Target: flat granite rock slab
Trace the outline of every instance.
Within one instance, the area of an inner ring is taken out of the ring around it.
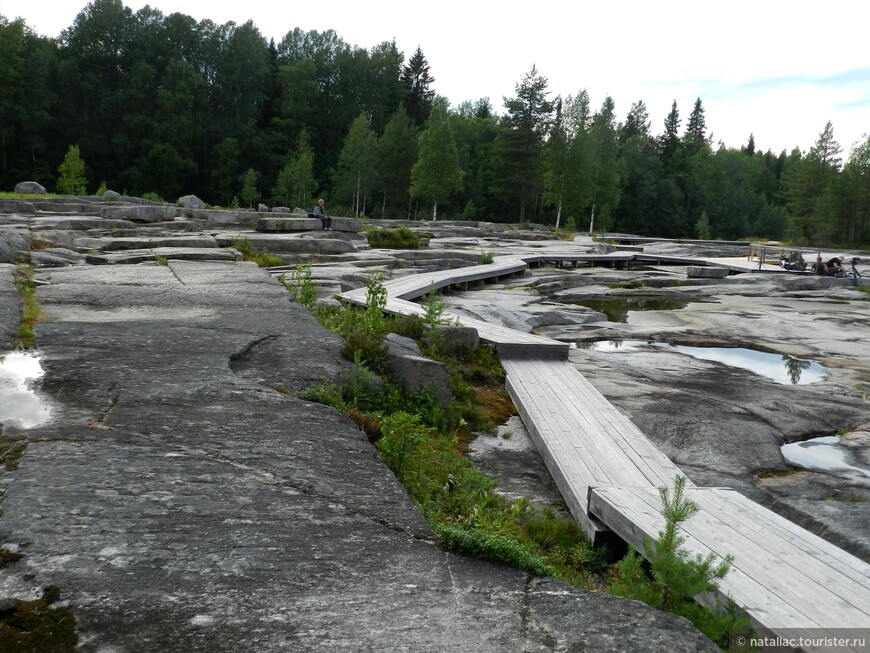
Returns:
[[[93,265],[110,264],[133,264],[154,261],[159,257],[170,260],[207,261],[242,261],[242,255],[234,250],[209,247],[155,247],[152,249],[126,250],[114,252],[107,252],[98,254],[90,253],[86,255],[86,262]]]

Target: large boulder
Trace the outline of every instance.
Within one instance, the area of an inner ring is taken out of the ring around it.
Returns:
[[[456,356],[461,356],[466,355],[474,351],[479,347],[480,341],[479,334],[476,328],[467,326],[445,325],[438,326],[437,332],[443,340],[444,347],[449,354]],[[424,337],[429,343],[429,339],[439,337],[427,333]]]
[[[178,203],[182,208],[189,209],[204,209],[206,206],[205,202],[196,196],[194,195],[186,195],[178,199]]]
[[[20,228],[13,228],[11,229],[0,229],[0,263],[16,263],[21,255],[26,255],[30,250],[30,246],[31,240],[29,230]]]
[[[24,181],[15,185],[15,194],[46,194],[46,190],[44,186],[34,181]]]
[[[444,364],[424,357],[416,343],[411,339],[389,333],[384,340],[388,350],[389,366],[394,376],[400,380],[406,392],[413,392],[423,390],[428,390],[432,392],[439,406],[445,408],[449,405],[452,395],[450,388],[449,372]]]
[[[102,197],[104,202],[117,202],[122,200],[122,195],[116,191],[110,190],[106,190]]]

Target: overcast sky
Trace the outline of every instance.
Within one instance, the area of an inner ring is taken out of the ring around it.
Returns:
[[[239,3],[210,0],[155,0],[149,4],[167,14],[179,12],[218,23],[253,21],[265,37],[279,41],[291,29],[334,31],[347,43],[366,48],[393,39],[408,58],[419,45],[430,65],[434,90],[454,104],[488,96],[497,112],[503,112],[503,96],[513,96],[515,86],[533,64],[548,79],[551,97],[573,95],[585,88],[595,110],[609,94],[615,102],[618,121],[623,121],[633,101],[643,100],[648,107],[654,135],[662,132],[664,118],[676,100],[684,128],[696,98],[702,98],[709,136],[737,149],[754,133],[757,148],[777,152],[797,147],[807,152],[829,120],[846,158],[852,145],[870,131],[870,52],[866,40],[867,13],[859,0],[788,0],[672,0],[658,3],[651,0],[534,2],[463,0],[412,2],[405,0],[248,0]],[[0,13],[10,20],[20,16],[38,33],[54,37],[70,26],[87,3],[82,0],[0,0]],[[138,0],[123,0],[134,12],[146,4]]]

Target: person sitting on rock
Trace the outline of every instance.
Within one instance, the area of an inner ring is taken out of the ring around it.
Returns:
[[[331,224],[333,219],[325,213],[325,203],[323,199],[319,199],[314,208],[314,215],[321,220],[323,231],[332,231]]]

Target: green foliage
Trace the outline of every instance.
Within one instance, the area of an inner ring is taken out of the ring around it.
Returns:
[[[42,318],[42,310],[36,298],[36,287],[33,281],[34,271],[33,266],[19,264],[16,271],[15,283],[22,301],[22,312],[21,323],[17,328],[15,334],[22,347],[30,349],[36,346],[35,338],[33,329],[36,322]]]
[[[268,267],[280,265],[284,262],[281,257],[269,254],[265,248],[256,251],[249,238],[245,237],[237,238],[231,239],[231,245],[242,254],[244,260],[257,263],[258,267]]]
[[[442,321],[442,316],[445,309],[445,302],[434,286],[430,286],[428,293],[424,296],[422,305],[425,310],[424,319],[430,330],[435,330]]]
[[[462,361],[446,358],[454,399],[447,409],[440,407],[431,392],[404,393],[387,375],[380,379],[369,370],[371,361],[362,344],[355,347],[349,343],[345,349],[353,352],[354,364],[336,383],[319,382],[304,392],[301,397],[335,407],[355,422],[374,441],[383,461],[390,466],[447,548],[516,566],[531,573],[557,575],[580,587],[591,587],[590,576],[603,566],[571,519],[560,517],[551,508],[535,509],[522,499],[512,504],[494,492],[495,481],[479,471],[465,455],[457,434],[484,428],[487,418],[475,404],[497,404],[495,385],[503,389],[504,373],[492,348],[482,346]],[[339,309],[319,305],[315,312],[323,325],[370,347],[381,346],[385,328],[412,336],[423,334],[428,324],[421,315],[388,320],[380,313],[387,300],[380,274],[371,276],[368,285],[368,300],[378,314],[349,306]],[[436,323],[440,312],[434,304],[429,317]],[[489,424],[504,422],[505,414],[500,414]]]
[[[371,128],[368,115],[363,111],[351,124],[340,154],[334,175],[336,199],[340,201],[351,200],[353,217],[357,217],[365,213],[376,167],[377,137]]]
[[[865,137],[846,156],[827,123],[810,149],[778,154],[757,150],[753,134],[744,148],[713,147],[700,98],[696,99],[683,131],[676,103],[661,128],[652,130],[646,105],[636,101],[623,121],[615,120],[612,100],[606,97],[594,114],[588,92],[551,98],[545,77],[535,69],[522,77],[500,118],[487,99],[451,105],[435,96],[426,58],[418,48],[408,62],[393,42],[368,48],[352,46],[332,31],[291,30],[274,48],[253,23],[221,25],[146,8],[136,12],[114,1],[89,3],[62,38],[42,37],[19,20],[0,19],[0,137],[3,153],[0,188],[8,188],[23,179],[54,180],[69,143],[77,143],[88,158],[87,170],[107,171],[106,185],[140,196],[147,189],[169,199],[189,191],[226,208],[241,191],[246,170],[257,170],[259,188],[272,190],[276,204],[309,207],[320,180],[331,180],[320,192],[349,207],[345,214],[408,218],[439,209],[469,219],[526,220],[552,224],[570,215],[585,227],[594,212],[596,227],[644,235],[693,238],[702,213],[707,212],[711,234],[730,239],[758,236],[827,245],[840,241],[854,248],[870,241],[870,145]],[[421,193],[416,203],[409,198],[414,164],[444,155],[450,159],[451,182],[461,173],[461,188],[442,200],[423,192],[422,179],[441,183],[436,175],[424,174],[414,180]],[[432,131],[451,132],[458,166],[453,165],[451,149],[435,147],[424,154],[417,130],[425,125]],[[246,191],[243,204],[256,205]]]
[[[558,570],[550,566],[545,558],[533,553],[516,538],[501,533],[473,527],[469,528],[449,523],[437,523],[432,527],[446,549],[467,554],[483,559],[506,564],[539,576],[560,576]]]
[[[420,455],[421,445],[425,440],[433,437],[433,430],[423,425],[419,416],[403,412],[398,412],[384,418],[381,422],[381,429],[383,436],[377,443],[377,448],[383,460],[393,471],[401,479],[406,460],[411,464],[418,462],[415,457]]]
[[[156,255],[156,261],[157,265],[163,266],[167,266],[168,264],[168,260],[167,258],[160,255]]]
[[[80,155],[79,147],[71,145],[58,169],[60,175],[57,181],[57,185],[59,192],[69,195],[82,195],[86,194],[87,182],[85,175],[85,164]]]
[[[290,282],[286,282],[283,274],[280,279],[294,297],[294,300],[309,310],[313,310],[318,298],[317,285],[313,278],[312,267],[310,264],[305,265],[299,264],[291,274]]]
[[[280,205],[291,207],[308,207],[312,202],[317,184],[314,174],[314,152],[310,143],[310,136],[308,130],[303,129],[299,136],[293,158],[284,166],[278,176],[273,193],[273,200]]]
[[[240,195],[242,201],[250,208],[252,208],[254,204],[260,197],[259,191],[257,189],[257,176],[253,168],[248,168],[244,176],[242,188]]]
[[[370,246],[376,248],[403,249],[415,249],[419,248],[420,242],[420,238],[415,232],[404,226],[396,228],[375,228],[366,230],[368,241]]]
[[[300,395],[303,399],[331,406],[343,412],[347,412],[351,408],[369,411],[381,406],[384,398],[394,394],[394,390],[385,391],[384,384],[379,377],[364,365],[360,350],[354,353],[354,365],[349,369],[343,371],[337,383],[322,381],[309,387]]]
[[[482,251],[480,257],[480,264],[488,264],[493,263],[494,259],[494,255],[492,251]]]
[[[444,107],[436,106],[430,113],[427,127],[419,137],[419,156],[411,171],[411,196],[424,198],[432,202],[433,208],[432,218],[437,220],[437,207],[439,203],[444,202],[453,194],[461,189],[463,184],[462,171],[459,164],[457,149]]]
[[[711,240],[712,238],[710,227],[709,219],[706,211],[702,211],[701,215],[696,224],[696,230],[698,238],[702,240]]]
[[[164,203],[165,201],[160,195],[154,192],[147,192],[142,194],[142,198],[153,202]]]
[[[104,179],[100,184],[95,192],[95,197],[101,197],[108,191],[107,185]]]
[[[686,478],[677,475],[672,493],[666,486],[659,489],[662,505],[661,513],[665,520],[665,527],[654,541],[645,538],[644,546],[649,562],[649,573],[633,547],[617,566],[618,574],[611,587],[612,593],[636,599],[687,618],[709,637],[721,645],[726,645],[731,631],[748,626],[748,619],[739,615],[728,601],[714,611],[708,610],[696,602],[694,597],[715,591],[720,580],[725,577],[733,561],[730,555],[720,561],[715,554],[691,556],[683,547],[685,539],[679,532],[679,526],[699,511],[698,505],[684,496]]]
[[[6,653],[73,653],[77,650],[78,636],[76,632],[76,618],[68,607],[51,607],[59,599],[60,593],[56,586],[49,586],[43,589],[43,596],[39,599],[19,602],[13,610],[8,610],[0,616],[0,649]]]

